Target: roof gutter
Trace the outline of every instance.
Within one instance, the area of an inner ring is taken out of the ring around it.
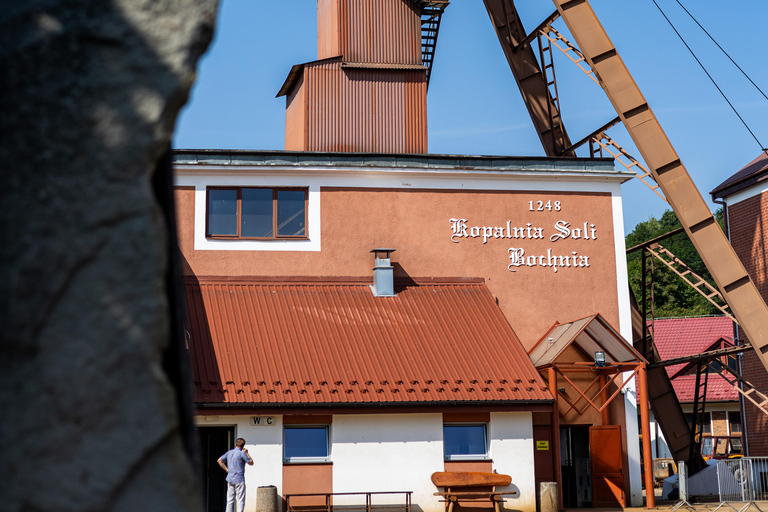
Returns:
[[[507,406],[550,405],[554,403],[554,399],[543,399],[541,400],[511,400],[489,401],[430,401],[408,402],[340,403],[226,403],[193,403],[195,408],[203,409],[216,408],[233,409],[274,408],[278,409],[283,408],[347,408],[351,409],[362,408],[399,408],[434,406]]]

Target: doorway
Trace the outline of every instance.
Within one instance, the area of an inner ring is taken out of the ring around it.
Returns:
[[[201,478],[206,508],[206,512],[224,512],[226,507],[226,474],[218,464],[217,459],[227,451],[235,446],[234,427],[198,427],[197,430],[200,441],[201,467]]]
[[[592,507],[592,495],[589,432],[590,426],[568,426],[560,428],[561,469],[563,490],[563,504],[565,508]]]
[[[596,448],[592,454],[591,461],[593,497],[593,504],[597,507],[625,507],[626,499],[624,491],[624,476],[622,458],[621,435],[621,427],[617,425],[592,426],[589,430],[591,446]]]

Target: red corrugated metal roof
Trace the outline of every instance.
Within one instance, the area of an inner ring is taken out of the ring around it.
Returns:
[[[738,400],[738,391],[718,374],[710,374],[708,378],[707,389],[707,403],[713,402],[732,401]],[[694,402],[695,394],[695,375],[682,375],[675,378],[671,381],[679,402],[683,403]]]
[[[660,319],[654,321],[654,341],[662,360],[672,359],[701,353],[710,350],[722,348],[723,342],[728,345],[732,345],[733,323],[727,316],[717,317],[685,318]],[[738,392],[717,374],[710,374],[707,387],[707,401],[726,401],[738,399]],[[695,375],[681,375],[672,379],[673,386],[680,402],[690,402],[694,401],[695,383]],[[685,364],[666,367],[666,369],[671,378],[683,368]]]
[[[725,316],[715,317],[683,318],[658,319],[653,322],[653,339],[662,360],[672,359],[701,353],[705,351],[722,337],[732,341],[733,329],[733,323],[731,319]],[[685,365],[683,364],[667,367],[667,371],[670,376],[674,374]]]
[[[195,403],[293,404],[382,403],[537,401],[553,399],[485,284],[479,281],[416,284],[398,289],[396,298],[374,297],[367,282],[308,282],[298,283],[256,282],[201,279],[200,283],[186,283],[190,337],[189,345],[194,376]]]

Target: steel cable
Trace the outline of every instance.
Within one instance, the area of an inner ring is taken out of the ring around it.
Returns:
[[[675,0],[678,4],[710,39],[723,53],[754,87],[759,91],[762,96],[768,100],[768,97],[762,90],[749,76],[734,60],[709,33],[687,9],[683,5],[679,0]]]
[[[652,0],[654,4],[694,58],[704,72],[730,107],[759,146],[761,151],[768,152],[738,112],[737,110],[725,94],[700,60],[668,17],[659,5],[656,0]]]

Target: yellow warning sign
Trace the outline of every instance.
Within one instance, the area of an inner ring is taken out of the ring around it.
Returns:
[[[549,450],[549,441],[536,441],[536,449],[539,450]]]

